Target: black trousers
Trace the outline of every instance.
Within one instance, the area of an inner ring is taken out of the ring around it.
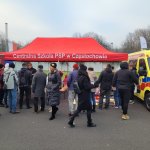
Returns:
[[[38,97],[34,97],[34,111],[37,112],[38,112],[38,102],[39,98]],[[45,98],[44,97],[40,97],[41,103],[41,111],[44,111],[45,107]]]
[[[128,111],[128,105],[131,95],[131,90],[129,89],[118,89],[121,101],[122,106],[123,114],[126,115]]]
[[[77,118],[78,114],[83,110],[78,107],[76,111],[74,113],[72,117],[70,118],[70,122],[73,123],[73,122],[76,116]],[[91,110],[86,110],[87,112],[87,123],[90,124],[92,123],[91,114]]]
[[[0,104],[3,103],[4,93],[4,89],[0,89]]]
[[[19,87],[20,91],[20,98],[19,102],[20,108],[22,108],[24,96],[24,92],[25,94],[26,99],[25,97],[26,103],[26,107],[29,108],[30,106],[29,101],[30,103],[30,97],[29,92],[30,94],[29,89],[30,91],[29,87]]]

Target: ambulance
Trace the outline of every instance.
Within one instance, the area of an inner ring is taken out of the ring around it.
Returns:
[[[146,107],[149,112],[150,110],[150,50],[141,50],[141,51],[129,54],[128,59],[129,57],[129,65],[133,64],[131,65],[136,68],[136,73],[139,80],[139,85],[138,85],[136,90],[135,91],[135,96],[139,98],[140,100],[144,101]]]

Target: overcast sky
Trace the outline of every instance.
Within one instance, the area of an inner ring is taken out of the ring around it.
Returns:
[[[74,33],[79,33],[83,34],[89,32],[94,32],[104,37],[105,40],[111,43],[113,42],[115,46],[119,46],[125,40],[126,36],[129,32],[134,32],[135,29],[140,28],[147,28],[150,24],[150,0],[0,0],[0,32],[5,32],[5,22],[9,23],[8,24],[8,35],[10,40],[20,41],[24,42],[31,41],[37,37],[72,37]]]

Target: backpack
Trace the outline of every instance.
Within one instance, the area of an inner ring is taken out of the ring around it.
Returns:
[[[19,86],[27,86],[27,82],[25,77],[26,71],[20,71],[19,76]]]
[[[73,85],[74,92],[77,94],[81,94],[82,92],[78,84],[77,80],[74,80]]]

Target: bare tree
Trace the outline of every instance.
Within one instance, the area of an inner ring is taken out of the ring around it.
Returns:
[[[142,50],[141,49],[140,40],[140,36],[142,36],[146,39],[147,43],[147,47],[149,50],[150,46],[150,25],[148,28],[144,29],[138,29],[133,32],[134,33],[129,33],[126,38],[126,39],[123,43],[121,49],[122,51],[130,53],[133,52]]]
[[[112,50],[112,46],[110,42],[110,44],[104,40],[104,38],[96,33],[92,32],[87,32],[89,33],[86,33],[82,35],[80,33],[76,33],[72,36],[75,37],[80,37],[78,38],[83,37],[87,37],[94,38],[99,44],[108,49]]]

